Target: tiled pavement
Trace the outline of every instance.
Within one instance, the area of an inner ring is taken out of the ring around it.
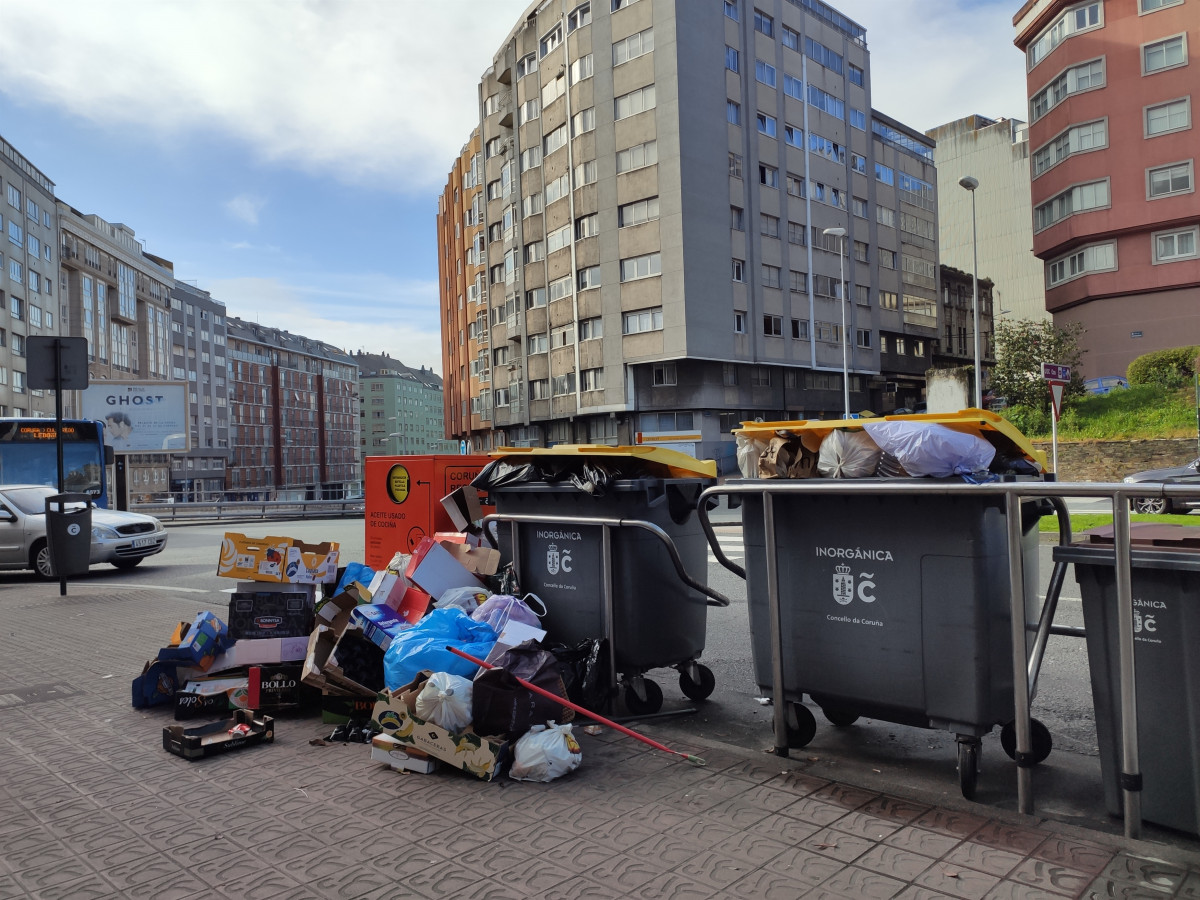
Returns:
[[[883,794],[806,775],[804,762],[713,744],[678,747],[706,758],[702,769],[611,732],[580,736],[585,763],[569,777],[549,784],[484,783],[460,774],[401,775],[374,765],[363,745],[312,745],[309,740],[330,731],[312,718],[279,719],[274,743],[207,760],[187,762],[161,750],[161,730],[170,713],[129,708],[129,680],[161,629],[165,601],[158,591],[60,597],[42,586],[16,594],[5,586],[0,608],[0,897],[317,898],[427,897],[432,898],[828,898],[1200,898],[1200,855],[1159,849],[1051,822],[968,805],[932,806],[904,797],[903,785]],[[186,601],[171,601],[170,614],[184,619],[194,610]]]

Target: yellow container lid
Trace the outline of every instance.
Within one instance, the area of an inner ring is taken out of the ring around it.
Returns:
[[[637,460],[647,465],[647,472],[662,477],[698,477],[715,478],[717,473],[715,460],[699,460],[687,454],[667,448],[644,445],[626,446],[571,444],[560,444],[549,448],[521,447],[501,447],[489,454],[492,458],[512,460],[517,457],[558,458],[602,457],[613,459]]]
[[[815,452],[826,435],[837,429],[861,430],[865,424],[883,421],[909,421],[942,425],[953,430],[981,437],[993,444],[998,451],[1010,456],[1019,455],[1041,467],[1044,472],[1049,468],[1046,452],[1036,449],[1012,423],[992,411],[970,408],[956,412],[913,414],[838,420],[807,420],[760,422],[744,422],[732,433],[759,440],[767,440],[776,436],[798,436],[806,448]]]

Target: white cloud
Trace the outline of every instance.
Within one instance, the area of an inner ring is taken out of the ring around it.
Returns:
[[[528,3],[524,0],[440,0],[436,2],[269,0],[250,2],[145,2],[141,0],[55,0],[3,0],[4,24],[0,31],[0,88],[14,97],[52,105],[111,129],[137,128],[141,134],[164,141],[181,134],[213,129],[241,140],[262,160],[287,164],[309,172],[331,172],[350,183],[381,180],[413,193],[443,184],[448,167],[476,121],[478,79]],[[29,48],[37,47],[37,65],[29,65]]]
[[[266,199],[256,196],[243,194],[232,198],[223,205],[226,211],[235,219],[249,225],[257,225],[259,221],[259,214],[266,204]]]

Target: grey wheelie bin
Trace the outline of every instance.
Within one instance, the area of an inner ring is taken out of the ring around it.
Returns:
[[[784,667],[784,696],[789,703],[787,744],[801,748],[815,737],[817,721],[801,701],[806,693],[836,727],[850,725],[860,717],[954,732],[958,737],[959,778],[964,797],[975,796],[981,737],[998,725],[1006,726],[1005,747],[1011,754],[1014,713],[1008,543],[1004,496],[939,493],[777,493],[772,497]],[[756,683],[769,695],[773,680],[762,494],[741,493],[748,603]],[[1021,503],[1025,610],[1031,648],[1038,620],[1038,522],[1049,506],[1046,501],[1031,499]],[[1040,761],[1051,752],[1050,732],[1033,720],[1033,755]],[[1019,445],[1025,439],[1009,425],[997,422],[995,440]],[[888,479],[866,478],[842,481],[877,486]],[[938,479],[922,478],[913,481],[936,487]],[[828,430],[830,422],[806,423]],[[749,479],[728,484],[765,483]]]
[[[550,640],[569,645],[607,635],[602,591],[602,526],[572,521],[589,517],[640,520],[660,527],[674,543],[687,574],[703,586],[707,577],[707,540],[695,514],[698,495],[715,481],[713,464],[660,448],[562,445],[547,449],[506,448],[493,455],[514,464],[532,463],[560,476],[563,468],[589,459],[617,471],[654,473],[612,480],[604,489],[591,493],[566,478],[485,487],[499,515],[537,516],[538,522],[516,522],[517,548],[513,553],[510,527],[501,522],[498,531],[503,558],[514,560],[522,591],[535,593],[547,608],[542,623]],[[692,699],[705,699],[716,686],[711,670],[697,662],[705,645],[708,597],[681,581],[665,546],[655,535],[636,527],[612,528],[612,650],[614,670],[622,675],[625,704],[634,714],[656,713],[663,701],[662,690],[642,674],[651,669],[670,666],[679,669],[681,689]]]
[[[1200,835],[1200,527],[1134,523],[1130,524],[1135,678],[1139,761],[1142,775],[1141,812],[1144,820]],[[1074,545],[1055,548],[1055,559],[1073,563],[1081,592],[1105,800],[1108,813],[1119,817],[1123,810],[1120,779],[1122,736],[1119,677],[1117,596],[1112,526],[1083,533]]]

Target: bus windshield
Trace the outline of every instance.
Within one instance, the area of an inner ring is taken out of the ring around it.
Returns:
[[[50,419],[9,419],[0,419],[0,485],[29,484],[58,487],[56,439],[56,422]],[[89,493],[98,505],[107,506],[106,478],[102,427],[97,421],[63,420],[64,491],[74,493]]]

